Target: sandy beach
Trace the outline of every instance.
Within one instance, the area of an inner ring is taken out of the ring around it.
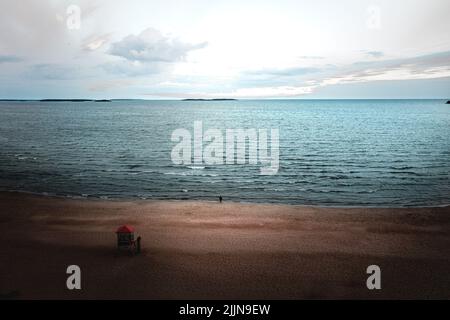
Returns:
[[[399,298],[450,298],[450,207],[389,209],[375,208],[328,208],[276,205],[182,201],[125,201],[77,200],[12,193],[0,193],[0,251],[0,298],[27,299],[247,299],[276,299]],[[139,256],[117,251],[115,229],[122,224],[132,224],[142,239],[143,251]],[[382,272],[382,290],[368,290],[366,286],[366,267],[373,264],[380,265]],[[82,272],[82,289],[70,291],[66,288],[66,267],[73,264],[79,265]]]

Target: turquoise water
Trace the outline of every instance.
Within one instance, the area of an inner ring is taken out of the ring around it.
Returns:
[[[139,101],[135,100],[106,103],[84,102],[0,102],[0,189],[80,197],[163,199],[216,199],[219,194],[226,200],[238,201],[337,206],[420,206],[445,205],[450,203],[450,106],[439,100],[314,100],[210,101],[195,102],[173,101]],[[176,128],[185,128],[193,132],[194,121],[202,121],[204,129],[217,128],[222,130],[235,128],[280,129],[280,167],[277,175],[263,176],[259,174],[261,165],[216,165],[208,166],[176,165],[171,162],[170,153],[175,144],[170,138]]]

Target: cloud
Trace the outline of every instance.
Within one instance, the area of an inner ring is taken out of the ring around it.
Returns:
[[[326,92],[332,95],[349,87],[354,88],[352,84],[419,79],[447,79],[450,62],[448,51],[426,56],[418,55],[433,50],[450,50],[450,44],[446,31],[450,20],[444,15],[449,1],[441,0],[428,6],[416,0],[412,5],[387,5],[382,28],[375,33],[354,26],[365,25],[364,16],[357,15],[361,8],[353,5],[351,10],[339,10],[333,18],[323,12],[321,5],[308,7],[297,1],[287,1],[281,6],[260,8],[224,1],[224,8],[204,2],[192,5],[176,5],[139,1],[129,3],[101,0],[62,0],[26,1],[26,5],[13,0],[1,0],[5,10],[0,11],[0,78],[3,95],[32,96],[44,96],[67,93],[91,94],[106,90],[114,94],[136,97],[138,92],[152,91],[209,96],[262,97],[291,97]],[[67,28],[68,8],[72,3],[81,7],[81,28],[76,30]],[[392,82],[373,84],[380,96]],[[391,59],[391,53],[399,57],[408,54],[417,56],[404,59]],[[149,22],[164,29],[160,31],[147,27]],[[412,35],[421,33],[420,41]],[[362,85],[369,91],[372,84]],[[181,35],[189,35],[189,39],[201,40],[187,40]],[[337,20],[345,22],[336,27]],[[165,34],[166,29],[176,34]]]
[[[292,67],[294,68],[274,69],[267,69],[255,70],[244,72],[249,75],[253,75],[278,76],[298,76],[307,74],[314,73],[321,71],[322,69],[314,67]]]
[[[76,66],[72,66],[57,64],[36,64],[31,66],[27,72],[27,75],[29,78],[41,80],[66,80],[75,79],[81,77],[81,73],[82,73],[80,68]]]
[[[449,51],[448,51],[419,56],[399,59],[394,59],[379,61],[360,62],[353,64],[350,71],[342,72],[324,81],[329,83],[360,82],[387,80],[408,80],[438,78],[447,77],[450,69],[450,51]]]
[[[19,53],[28,60],[36,60],[40,59],[49,61],[63,56],[67,59],[68,55],[77,49],[76,43],[80,34],[82,34],[83,27],[87,29],[92,5],[92,1],[82,0],[76,1],[82,10],[82,29],[74,31],[67,28],[66,20],[68,17],[66,10],[70,3],[69,1],[25,1],[23,4],[13,0],[2,0],[2,10],[0,10],[0,49],[12,52]]]
[[[121,59],[113,62],[104,63],[103,67],[108,73],[119,74],[129,76],[141,76],[158,74],[171,69],[174,63],[184,61],[187,55],[190,51],[200,49],[207,46],[206,42],[195,44],[185,43],[178,39],[167,36],[155,29],[151,28],[147,28],[138,35],[128,35],[119,41],[112,43],[108,52],[111,55]]]
[[[207,44],[206,42],[195,44],[191,44],[185,43],[175,38],[171,38],[162,34],[160,31],[149,27],[138,35],[128,35],[120,41],[112,43],[109,53],[112,55],[124,58],[129,61],[136,61],[144,63],[155,62],[175,62],[184,60],[189,51],[204,48]]]
[[[317,80],[316,84],[307,86],[311,92],[318,88],[328,86],[353,83],[360,83],[378,81],[422,80],[430,79],[445,78],[450,77],[450,52],[442,52],[423,56],[401,59],[397,59],[378,62],[363,62],[353,65],[352,68],[356,65],[360,68],[359,70],[343,71],[334,75]]]
[[[120,88],[129,86],[135,83],[134,82],[134,81],[127,79],[112,79],[110,80],[98,81],[90,85],[89,84],[88,90],[96,92],[108,91],[108,90]]]
[[[394,59],[382,61],[364,62],[356,63],[348,67],[342,67],[333,75],[315,79],[305,85],[290,87],[286,91],[286,86],[282,86],[277,89],[272,89],[268,91],[275,94],[282,93],[286,93],[286,96],[296,96],[311,93],[315,90],[321,87],[343,84],[379,81],[421,80],[443,78],[450,77],[450,51],[446,51],[422,56],[399,59]]]
[[[159,62],[145,63],[138,61],[121,60],[119,61],[106,63],[101,66],[108,73],[121,75],[128,76],[139,76],[154,75],[168,70],[171,68],[171,64],[164,62]]]
[[[238,98],[255,98],[262,97],[260,98],[281,97],[287,97],[300,96],[311,93],[315,88],[315,86],[280,86],[276,87],[272,87],[250,88],[240,88],[235,90],[230,93],[214,93],[213,95],[217,97],[224,96]]]
[[[321,56],[300,56],[297,58],[307,60],[318,60],[325,59],[325,57]]]
[[[17,56],[11,55],[0,55],[0,64],[3,63],[14,63],[23,61],[23,59]]]
[[[333,66],[325,65],[318,67],[314,67],[296,66],[288,68],[267,68],[255,70],[248,70],[240,73],[238,79],[233,82],[239,87],[266,87],[270,88],[275,87],[288,87],[292,86],[293,82],[303,82],[312,77],[320,77],[324,72],[328,72],[334,68]]]
[[[227,92],[205,92],[183,93],[172,92],[168,93],[164,93],[160,92],[156,93],[147,93],[144,95],[152,96],[176,98],[184,99],[185,98],[266,98],[289,97],[300,96],[311,93],[316,86],[302,86],[298,87],[292,86],[280,86],[278,87],[264,87],[244,88],[240,88]]]
[[[387,68],[380,70],[366,70],[361,72],[328,78],[321,82],[321,86],[351,83],[357,83],[375,81],[387,81],[410,80],[420,80],[450,77],[450,66],[446,66],[425,68],[418,68],[413,65],[406,65],[395,68]]]
[[[380,51],[367,51],[366,54],[371,57],[374,58],[380,58],[384,56],[384,53]]]
[[[108,34],[97,35],[93,35],[88,37],[84,39],[82,44],[82,48],[87,51],[94,51],[99,49],[108,43],[112,34],[110,33],[106,33]]]
[[[239,88],[226,92],[201,92],[185,94],[181,93],[170,93],[170,97],[176,97],[183,98],[196,97],[215,98],[219,97],[230,98],[269,98],[296,97],[310,94],[319,88],[343,84],[362,83],[378,81],[423,80],[442,78],[450,78],[450,51],[421,56],[408,58],[379,61],[361,62],[342,67],[335,70],[334,74],[320,73],[313,79],[303,80],[301,84],[272,86],[268,85]],[[291,75],[291,72],[277,72],[281,75]],[[165,96],[162,93],[152,95]],[[294,67],[292,74],[295,74]]]

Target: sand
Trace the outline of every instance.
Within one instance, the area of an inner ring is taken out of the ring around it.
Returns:
[[[123,201],[79,200],[11,193],[0,193],[0,297],[18,299],[339,299],[371,299],[450,298],[450,208],[327,208],[298,206],[187,201]],[[132,224],[142,239],[143,253],[136,255],[117,250],[115,229],[122,224]],[[66,285],[66,267],[73,264],[79,265],[82,273],[81,290],[67,290]],[[373,263],[381,267],[381,290],[368,290],[366,286],[366,268]]]

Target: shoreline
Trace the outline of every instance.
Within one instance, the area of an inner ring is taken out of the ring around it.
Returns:
[[[19,191],[15,190],[8,191],[2,190],[0,194],[20,194],[40,197],[44,197],[58,199],[76,200],[83,201],[94,201],[117,202],[176,202],[187,203],[191,202],[206,203],[217,203],[217,200],[186,199],[173,199],[151,198],[129,197],[118,198],[112,197],[91,196],[89,195],[85,197],[81,196],[63,195],[51,194],[44,192]],[[248,205],[267,205],[307,208],[354,209],[406,209],[410,208],[415,209],[438,208],[445,208],[450,207],[450,203],[439,205],[417,206],[410,206],[406,205],[400,206],[384,206],[344,205],[340,206],[334,205],[320,205],[300,204],[296,204],[273,202],[254,202],[240,201],[226,200],[225,198],[224,203]]]
[[[0,249],[0,299],[450,299],[450,208],[406,208],[394,209],[354,208],[327,208],[281,205],[248,204],[189,201],[120,201],[72,199],[0,192],[0,241],[5,244]],[[117,251],[115,230],[122,224],[131,224],[142,238],[142,254],[132,255]],[[66,267],[75,264],[82,269],[82,291],[66,290]],[[366,288],[366,268],[372,264],[379,265],[382,271],[382,290],[371,291]]]

